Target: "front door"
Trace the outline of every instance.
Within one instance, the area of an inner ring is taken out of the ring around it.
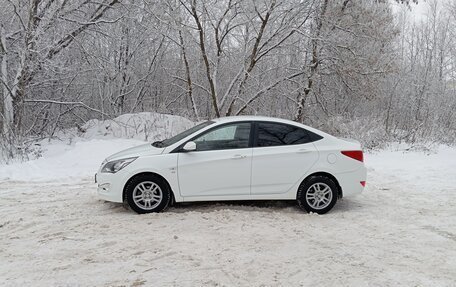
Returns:
[[[201,197],[246,195],[250,195],[250,187],[252,156],[252,151],[250,138],[251,130],[251,122],[239,122],[217,126],[198,136],[193,140],[196,144],[196,151],[188,152],[180,152],[178,158],[178,175],[180,192],[182,197]]]

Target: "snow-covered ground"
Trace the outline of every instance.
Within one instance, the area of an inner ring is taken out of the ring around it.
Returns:
[[[273,286],[456,286],[456,148],[437,147],[433,153],[393,151],[383,151],[366,155],[366,163],[369,167],[367,188],[361,196],[341,200],[330,213],[322,216],[302,213],[293,202],[213,203],[200,203],[180,205],[159,214],[137,215],[118,204],[108,203],[97,199],[93,175],[104,157],[118,150],[142,143],[139,139],[98,138],[92,135],[88,138],[80,138],[71,145],[54,142],[43,145],[43,157],[33,161],[0,166],[0,286]]]

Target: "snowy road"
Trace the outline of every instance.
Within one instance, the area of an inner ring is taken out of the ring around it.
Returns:
[[[52,286],[285,286],[456,286],[456,149],[445,149],[436,154],[386,152],[366,156],[369,169],[367,190],[361,196],[341,200],[328,215],[303,214],[292,202],[265,202],[228,204],[210,203],[183,205],[169,209],[166,213],[139,216],[125,209],[120,205],[98,201],[91,178],[85,177],[71,183],[7,181],[2,182],[0,189],[0,286]]]

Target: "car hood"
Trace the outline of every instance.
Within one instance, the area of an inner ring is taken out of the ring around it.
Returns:
[[[152,155],[156,155],[161,154],[164,150],[164,148],[158,148],[154,147],[149,143],[147,144],[141,145],[126,149],[110,156],[105,160],[106,162],[125,158]]]

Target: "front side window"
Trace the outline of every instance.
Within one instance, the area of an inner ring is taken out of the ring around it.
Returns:
[[[193,140],[196,143],[197,151],[220,150],[227,149],[231,149],[248,148],[249,144],[251,124],[249,123],[237,123],[233,124],[224,125],[218,128],[214,128],[214,129],[207,132]]]
[[[309,132],[301,128],[294,126],[286,124],[276,123],[271,123],[260,122],[258,125],[258,135],[257,146],[260,147],[276,146],[285,145],[293,145],[307,143],[312,141],[310,137]]]
[[[192,134],[214,123],[213,121],[206,121],[189,129],[178,134],[168,139],[161,141],[154,142],[152,145],[155,147],[161,148],[163,147],[167,147],[178,142],[179,141]]]

